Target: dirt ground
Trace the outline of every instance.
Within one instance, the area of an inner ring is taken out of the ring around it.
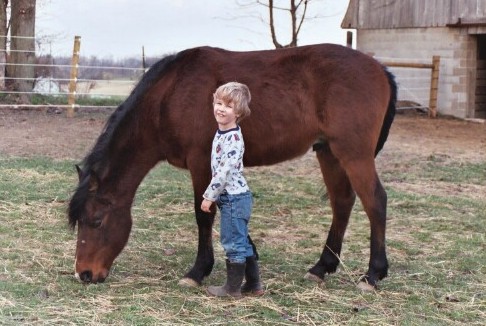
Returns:
[[[56,159],[66,159],[81,160],[93,144],[100,133],[111,109],[86,109],[82,112],[78,112],[75,118],[67,118],[60,109],[50,109],[0,109],[0,155],[21,157],[46,156]],[[434,156],[462,161],[475,162],[486,161],[486,123],[471,122],[455,119],[445,118],[429,119],[425,115],[410,111],[405,111],[397,115],[391,130],[389,139],[382,153],[378,165],[384,166],[404,157],[414,157],[418,159]],[[315,159],[309,154],[298,160],[303,169],[316,167]]]

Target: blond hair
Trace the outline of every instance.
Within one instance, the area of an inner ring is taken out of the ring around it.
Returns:
[[[249,106],[251,99],[251,95],[248,87],[244,84],[236,82],[229,82],[218,87],[213,95],[214,100],[218,99],[223,101],[227,105],[233,102],[235,114],[238,115],[237,124],[251,113]]]

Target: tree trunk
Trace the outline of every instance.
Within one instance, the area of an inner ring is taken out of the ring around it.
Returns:
[[[7,33],[8,32],[7,25],[7,8],[8,0],[0,0],[0,90],[5,90],[5,85],[6,59],[6,55]]]
[[[11,51],[9,62],[17,65],[9,66],[8,75],[18,79],[15,80],[14,89],[21,92],[31,92],[34,86],[35,70],[34,63],[35,65],[35,12],[36,0],[17,0],[12,2],[11,7]],[[21,97],[25,100],[26,96]]]

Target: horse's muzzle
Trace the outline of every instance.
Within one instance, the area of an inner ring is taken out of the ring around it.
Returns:
[[[98,283],[102,283],[105,281],[106,277],[107,276],[99,275],[94,277],[94,276],[92,272],[93,271],[87,270],[77,274],[79,273],[76,273],[76,277],[81,281],[85,283],[94,283],[94,284]]]

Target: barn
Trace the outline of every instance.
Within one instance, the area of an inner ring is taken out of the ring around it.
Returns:
[[[356,48],[384,62],[396,61],[401,62],[430,63],[433,56],[440,56],[437,107],[438,113],[463,118],[486,119],[486,0],[350,0],[347,11],[342,22],[342,29],[356,29]],[[423,69],[390,68],[396,74],[400,89],[398,98],[427,106],[430,81],[430,72]]]

